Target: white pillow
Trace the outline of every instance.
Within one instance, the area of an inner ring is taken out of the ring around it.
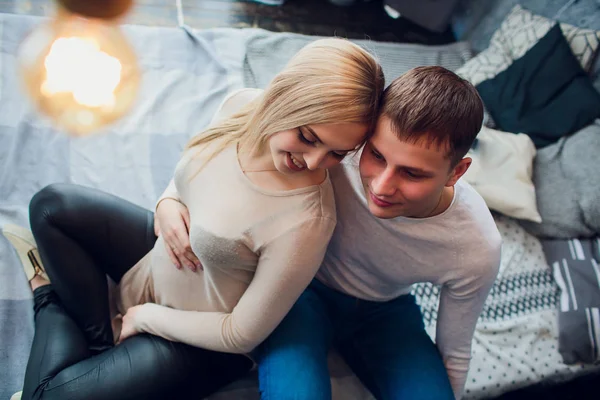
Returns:
[[[473,159],[472,164],[463,177],[483,198],[490,209],[514,218],[539,222],[543,221],[537,209],[535,187],[532,181],[532,164],[537,150],[528,135],[509,133],[483,127],[477,138],[476,145],[468,152],[467,156]]]

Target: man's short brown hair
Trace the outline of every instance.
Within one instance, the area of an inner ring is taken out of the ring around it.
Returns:
[[[390,118],[392,128],[400,140],[414,143],[424,139],[439,148],[447,148],[453,166],[457,164],[467,153],[481,128],[483,119],[483,103],[476,89],[467,81],[445,68],[437,66],[415,67],[393,81],[385,91],[383,97],[382,114]]]

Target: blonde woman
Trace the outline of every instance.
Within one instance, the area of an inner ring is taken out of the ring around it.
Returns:
[[[339,163],[346,154],[358,148],[373,129],[384,84],[381,68],[370,54],[344,39],[324,39],[313,42],[300,51],[264,91],[241,91],[226,99],[210,128],[192,139],[176,168],[175,177],[160,200],[178,201],[190,211],[184,217],[190,232],[190,243],[182,243],[170,229],[168,217],[158,222],[162,233],[155,243],[152,213],[114,196],[74,185],[51,185],[34,196],[30,206],[30,220],[35,238],[9,228],[5,232],[19,252],[34,293],[35,336],[26,373],[23,399],[130,399],[201,398],[248,371],[252,364],[247,355],[275,329],[317,272],[337,220],[328,168]],[[116,306],[123,317],[119,336],[119,323],[111,327],[106,274],[118,283]],[[196,270],[172,268],[182,261],[196,263]]]

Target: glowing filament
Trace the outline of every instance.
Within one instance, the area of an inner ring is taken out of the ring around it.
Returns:
[[[60,93],[71,93],[76,102],[87,107],[112,107],[115,103],[115,90],[121,79],[122,66],[118,59],[102,51],[94,40],[76,37],[68,37],[55,40],[44,62],[46,75],[41,87],[42,93],[48,96]]]

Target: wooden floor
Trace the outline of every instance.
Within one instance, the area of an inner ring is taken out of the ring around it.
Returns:
[[[289,0],[282,7],[267,6],[244,0],[135,0],[135,5],[125,20],[129,23],[156,26],[177,26],[180,20],[194,28],[233,27],[256,27],[279,32],[293,32],[313,35],[336,36],[351,38],[367,38],[380,41],[407,42],[431,44],[447,43],[453,40],[452,33],[434,34],[403,20],[395,20],[389,17],[383,9],[382,0],[361,1],[356,6],[340,7],[329,4],[326,0]],[[0,0],[0,12],[35,15],[51,15],[54,8],[54,2],[50,0]]]

